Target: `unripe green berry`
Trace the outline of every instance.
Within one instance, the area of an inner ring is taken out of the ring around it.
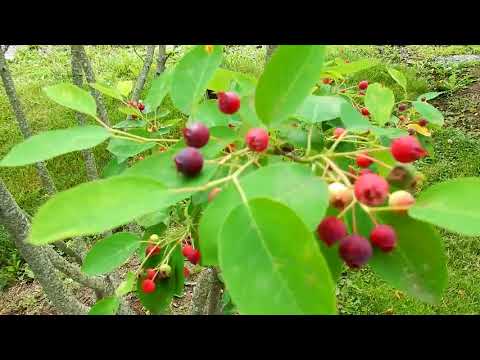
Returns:
[[[159,268],[159,274],[161,278],[166,278],[170,277],[171,272],[171,268],[170,265],[166,264],[162,264]]]

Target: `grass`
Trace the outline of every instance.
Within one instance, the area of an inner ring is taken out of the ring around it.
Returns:
[[[338,289],[339,308],[341,314],[469,314],[478,312],[480,297],[480,243],[478,238],[467,238],[442,231],[448,260],[449,284],[441,303],[434,306],[424,304],[392,288],[367,268],[359,272],[349,272],[341,279]],[[398,101],[403,97],[403,91],[386,72],[385,63],[402,71],[407,78],[409,98],[413,98],[424,92],[439,90],[440,83],[456,72],[461,80],[471,71],[470,65],[444,69],[431,64],[434,57],[458,54],[480,54],[480,46],[409,46],[408,50],[414,60],[414,64],[404,64],[395,47],[385,47],[381,55],[376,46],[330,46],[328,52],[328,60],[340,57],[352,61],[366,57],[374,57],[382,60],[382,64],[357,74],[348,81],[352,85],[360,80],[367,79],[371,82],[381,82],[392,88]],[[70,81],[70,55],[68,46],[43,46],[39,49],[24,48],[19,51],[14,61],[9,63],[17,89],[31,127],[34,133],[50,129],[64,128],[75,125],[74,114],[51,102],[42,92],[42,86]],[[437,132],[434,137],[435,159],[419,164],[427,179],[425,186],[455,177],[480,175],[480,141],[461,130],[450,127]],[[142,66],[142,61],[131,46],[90,46],[86,49],[99,80],[111,83],[123,80],[134,80]],[[45,198],[33,165],[19,168],[0,169],[0,175],[22,208],[32,215]],[[78,153],[71,153],[48,161],[47,166],[52,175],[59,190],[67,189],[85,181],[86,177],[82,156]],[[259,76],[261,72],[265,59],[265,48],[258,49],[254,46],[228,48],[223,67]],[[4,156],[12,146],[22,140],[4,92],[0,86],[0,158]],[[0,227],[0,267],[15,269],[16,259],[15,252],[4,231]],[[99,171],[108,162],[109,155],[104,144],[94,149]],[[107,100],[106,104],[111,121],[116,123],[124,119],[124,115],[116,111],[114,100]],[[177,117],[181,114],[173,108],[171,101],[167,97],[164,107],[172,111],[172,117]],[[144,88],[148,89],[153,76],[153,68]],[[451,94],[446,101],[463,101]],[[137,52],[143,57],[145,52],[142,47],[136,47]],[[16,270],[8,274],[10,279],[19,275]],[[169,60],[174,62],[181,52]]]

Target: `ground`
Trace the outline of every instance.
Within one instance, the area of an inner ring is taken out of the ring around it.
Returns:
[[[381,51],[375,46],[332,46],[329,50],[329,58],[341,57],[353,60],[365,57],[378,57],[402,70],[407,77],[409,93],[415,95],[430,91],[448,91],[433,102],[445,115],[446,127],[433,135],[436,156],[419,164],[427,179],[425,186],[451,178],[480,175],[480,82],[480,68],[476,62],[458,63],[459,55],[480,55],[480,46],[431,46],[383,47]],[[346,271],[340,281],[337,291],[340,314],[477,314],[480,307],[480,240],[442,232],[448,260],[449,284],[441,303],[436,305],[426,305],[390,287],[367,268],[357,272]],[[10,66],[29,121],[35,133],[48,129],[69,127],[74,123],[72,114],[49,101],[40,90],[42,86],[70,80],[68,47],[62,46],[27,47],[20,48]],[[12,246],[4,231],[0,227],[0,314],[54,314],[55,312]],[[141,67],[141,60],[132,47],[95,46],[86,48],[100,79],[107,81],[134,79]],[[0,169],[0,175],[23,209],[32,214],[44,198],[33,166],[24,168]],[[54,176],[57,187],[62,190],[86,181],[80,154],[68,154],[47,162],[47,166]],[[264,62],[264,49],[249,46],[230,48],[223,66],[230,69],[258,75]],[[0,158],[21,139],[3,90],[0,88]],[[172,314],[188,314],[196,274],[189,280],[184,297],[175,299],[171,307]],[[351,82],[367,79],[386,83],[400,93],[384,70],[375,68],[356,75]],[[73,283],[67,283],[80,299],[90,306],[94,300],[91,292],[82,290]],[[106,164],[108,154],[102,145],[94,150],[99,169]],[[106,102],[113,123],[123,120],[123,115],[115,111],[113,102]],[[144,313],[141,304],[131,296],[131,304],[138,313]],[[137,47],[136,52],[142,54],[142,47]]]

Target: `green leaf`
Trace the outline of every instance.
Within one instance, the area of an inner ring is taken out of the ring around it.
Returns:
[[[382,126],[390,120],[391,115],[393,108],[395,100],[393,92],[389,88],[383,87],[380,83],[370,84],[367,90],[365,97],[365,105],[368,109],[371,114],[373,119],[378,125]]]
[[[343,269],[344,269],[344,265],[339,255],[338,243],[333,245],[329,247],[322,241],[318,239],[317,243],[319,247],[322,254],[326,261],[332,277],[332,280],[336,283],[340,277]]]
[[[113,296],[111,297],[107,297],[99,300],[90,310],[88,314],[89,315],[115,315],[120,305],[120,302],[118,298]]]
[[[233,71],[221,68],[217,68],[214,75],[208,83],[207,89],[217,92],[218,91],[226,91],[230,88],[231,84],[235,81],[238,73]]]
[[[150,113],[156,110],[161,104],[165,97],[169,91],[171,86],[172,76],[172,70],[166,70],[159,76],[153,79],[152,84],[148,92],[144,102],[145,106],[145,112]]]
[[[262,123],[257,114],[255,109],[254,98],[253,96],[246,96],[241,98],[241,106],[238,112],[239,116],[241,120],[244,133],[241,135],[245,135],[250,128],[261,127]]]
[[[299,127],[295,127],[290,123],[284,123],[279,129],[280,133],[280,137],[296,147],[300,147],[306,149],[308,145],[308,130]],[[311,144],[311,148],[314,150],[321,151],[324,147],[324,136],[322,132],[318,128],[314,127],[312,131]]]
[[[69,83],[62,83],[42,88],[43,90],[50,99],[61,105],[82,113],[96,117],[96,103],[94,99],[90,94],[90,93],[84,90],[79,87]]]
[[[173,204],[178,200],[179,196],[167,191],[164,185],[157,180],[141,177],[126,176],[122,175],[96,181],[85,183],[55,195],[39,208],[33,220],[29,240],[31,244],[40,245],[75,236],[89,235],[99,233],[127,223],[136,218]]]
[[[132,90],[133,86],[133,81],[129,80],[125,81],[121,81],[117,83],[116,88],[120,93],[122,96],[127,97],[129,96]]]
[[[375,249],[372,259],[368,262],[372,269],[393,286],[425,302],[432,304],[438,303],[447,282],[447,274],[446,261],[441,242],[441,238],[432,226],[412,219],[405,215],[398,215],[391,213],[383,213],[381,217],[381,222],[393,226],[397,235],[397,248],[391,252],[387,254]]]
[[[285,204],[291,208],[307,225],[309,229],[314,230],[324,215],[328,204],[327,186],[323,180],[313,176],[309,167],[294,163],[279,163],[259,169],[239,179],[248,200],[259,197],[267,197]],[[202,254],[202,264],[218,265],[217,252],[217,246],[219,233],[229,213],[242,202],[237,190],[234,186],[229,186],[222,191],[206,209],[200,220],[199,228],[200,250]]]
[[[117,159],[114,156],[107,164],[103,170],[101,174],[102,179],[103,178],[108,178],[108,177],[120,175],[122,172],[128,168],[128,166],[127,162],[123,162],[119,163]]]
[[[423,98],[425,98],[425,101],[428,101],[433,99],[439,96],[444,93],[446,92],[444,91],[440,92],[429,92],[422,94],[421,95],[417,97],[417,101],[422,101]]]
[[[156,146],[156,143],[152,142],[142,143],[135,142],[130,140],[117,138],[112,138],[109,143],[107,150],[109,151],[117,157],[119,162],[123,162],[130,157],[134,156],[143,152]]]
[[[121,297],[133,291],[135,287],[136,275],[136,274],[131,271],[127,273],[125,280],[123,280],[117,288],[115,292],[115,296],[120,297]]]
[[[103,94],[108,96],[119,100],[122,101],[123,99],[122,93],[116,88],[113,88],[105,84],[103,84],[98,82],[96,83],[89,83],[89,86],[97,90]]]
[[[201,103],[195,111],[192,117],[194,120],[199,121],[203,123],[208,127],[222,126],[226,126],[230,123],[232,119],[232,115],[227,115],[221,112],[218,107],[216,100],[208,100]],[[233,116],[238,117],[237,114]]]
[[[387,70],[391,77],[403,88],[406,93],[407,90],[407,80],[403,73],[393,68],[387,68]]]
[[[203,45],[196,46],[181,59],[173,71],[173,77],[171,87],[171,98],[176,108],[187,114],[191,113],[194,106],[203,96],[207,88],[208,83],[213,76],[215,72],[222,60],[223,50],[223,46],[215,45],[212,52],[208,54]]]
[[[137,224],[143,227],[147,228],[155,225],[165,221],[168,218],[169,214],[169,207],[162,209],[149,214],[143,216],[136,220]]]
[[[177,246],[173,252],[171,256],[170,264],[172,268],[172,272],[174,273],[175,283],[174,292],[173,296],[182,296],[184,292],[184,285],[185,279],[183,271],[184,267],[184,257],[181,250],[180,246]]]
[[[121,113],[132,116],[133,115],[138,116],[136,117],[141,117],[143,116],[141,111],[137,108],[130,106],[120,106],[118,109]],[[137,121],[136,119],[135,121]]]
[[[263,73],[258,82],[255,97],[255,101],[256,111],[260,119],[266,124],[284,121],[298,109],[311,92],[312,88],[316,83],[324,61],[325,50],[325,46],[315,45],[305,45],[301,46],[285,45],[281,45],[275,51],[267,64]]]
[[[340,96],[319,96],[309,95],[295,113],[295,117],[307,123],[317,123],[335,119],[340,117],[341,113],[341,105],[348,103]]]
[[[366,131],[372,127],[369,121],[363,116],[348,102],[343,102],[345,103],[341,104],[340,115],[342,122],[347,130],[352,131]]]
[[[350,75],[354,73],[368,69],[379,64],[381,62],[376,59],[363,59],[356,61],[337,65],[326,68],[325,71],[339,73],[343,75]]]
[[[432,186],[420,193],[414,205],[409,210],[409,215],[418,220],[426,222],[451,231],[469,236],[480,236],[480,178],[470,178],[459,178],[440,183]]]
[[[444,118],[442,113],[437,109],[433,106],[425,102],[419,101],[415,101],[411,103],[417,111],[432,124],[440,126],[443,126],[444,122]]]
[[[219,245],[219,258],[223,276],[227,287],[234,302],[242,314],[332,314],[336,313],[335,294],[335,287],[327,264],[320,251],[312,234],[306,225],[291,209],[280,203],[267,199],[254,199],[235,208],[229,215],[222,228]]]
[[[141,128],[145,128],[145,127],[147,123],[145,120],[141,119],[129,119],[122,121],[117,124],[113,126],[113,128],[128,129]],[[132,114],[127,114],[130,115]]]
[[[91,148],[101,143],[111,136],[110,132],[101,126],[86,126],[76,127],[67,129],[47,131],[31,137],[13,147],[0,163],[0,166],[21,166],[47,160],[63,154],[86,149]]]
[[[133,255],[140,244],[140,239],[134,234],[125,232],[123,233],[116,233],[95,243],[86,256],[81,270],[88,275],[94,276],[108,273],[122,265]]]

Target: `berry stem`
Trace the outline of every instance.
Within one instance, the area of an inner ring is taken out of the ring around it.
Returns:
[[[377,159],[364,154],[362,154],[362,157],[372,161],[390,170],[394,168],[393,167],[380,160]],[[353,156],[346,156],[346,157],[354,160],[357,159]],[[367,151],[368,153],[368,150]]]
[[[348,130],[345,130],[336,140],[333,144],[330,149],[327,150],[327,154],[329,154],[333,153],[335,149],[342,140],[344,139],[348,132]]]
[[[378,225],[378,223],[374,215],[371,213],[370,208],[363,204],[359,203],[359,204],[363,211],[364,210],[371,220],[374,225]]]
[[[343,209],[337,216],[337,218],[342,218],[357,202],[357,200],[355,199],[353,199],[348,206]]]
[[[321,155],[321,159],[323,159],[332,169],[345,183],[346,185],[351,186],[351,182],[349,180],[339,167],[331,160],[326,156],[325,155]]]
[[[311,143],[313,130],[313,126],[312,124],[309,128],[307,139],[307,147],[305,156],[309,156],[309,155],[311,151]]]
[[[373,207],[369,208],[369,211],[372,212],[391,211],[402,211],[407,210],[411,207],[409,206],[399,206],[393,207],[388,206],[384,207]]]
[[[352,210],[352,221],[353,233],[356,234],[358,233],[357,230],[356,216],[355,207],[353,207]]]

